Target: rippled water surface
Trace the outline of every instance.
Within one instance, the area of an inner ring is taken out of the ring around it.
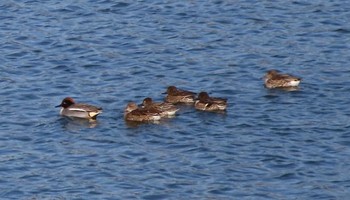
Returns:
[[[0,156],[0,198],[5,199],[249,199],[347,199],[350,194],[350,112],[349,107],[350,75],[350,4],[340,0],[329,1],[285,0],[265,1],[245,0],[223,1],[219,0],[199,1],[112,1],[108,0],[72,1],[5,0],[0,2],[0,93],[1,97]],[[211,95],[228,98],[229,106],[226,114],[198,112],[189,106],[182,106],[177,116],[157,124],[132,125],[123,121],[123,109],[130,100],[140,103],[147,96],[161,102],[168,84],[194,91],[208,91]],[[59,108],[53,108],[67,95],[79,101],[101,106],[104,110],[96,124],[59,117]],[[276,69],[302,77],[301,87],[296,91],[268,90],[262,86],[262,78],[267,69]]]

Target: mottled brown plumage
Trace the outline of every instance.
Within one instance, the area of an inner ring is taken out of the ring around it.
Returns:
[[[147,97],[147,98],[144,99],[142,103],[143,108],[148,109],[155,109],[160,111],[162,117],[167,116],[171,116],[175,115],[175,114],[179,109],[174,106],[173,104],[165,102],[153,102],[152,98]]]
[[[264,78],[265,86],[268,88],[280,88],[293,87],[297,87],[299,84],[301,80],[301,78],[296,77],[286,74],[281,74],[279,73],[275,70],[269,70],[266,74]]]
[[[133,102],[129,102],[126,107],[124,112],[124,116],[125,120],[130,121],[144,122],[151,121],[157,121],[161,119],[161,112],[155,109],[148,109],[140,108]]]
[[[168,95],[166,96],[165,101],[167,102],[176,104],[177,103],[195,103],[196,93],[184,90],[179,89],[174,86],[169,86],[166,92],[164,93]]]
[[[227,106],[227,99],[214,97],[210,97],[207,92],[200,92],[197,99],[195,103],[195,108],[199,110],[208,111],[222,111],[226,110]]]

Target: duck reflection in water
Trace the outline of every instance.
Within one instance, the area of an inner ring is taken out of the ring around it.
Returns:
[[[65,117],[61,118],[61,123],[63,127],[70,131],[76,131],[81,129],[82,128],[95,128],[99,124],[98,120],[92,120],[80,118],[68,117]]]

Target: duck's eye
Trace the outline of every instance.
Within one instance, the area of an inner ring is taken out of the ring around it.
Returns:
[[[64,106],[68,106],[72,105],[72,102],[68,101],[63,101],[62,104],[63,108]]]

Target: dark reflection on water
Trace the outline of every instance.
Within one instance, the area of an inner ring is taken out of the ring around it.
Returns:
[[[60,121],[63,127],[69,131],[77,130],[87,128],[96,128],[98,125],[98,120],[90,120],[86,119],[74,118],[63,117],[62,121],[61,119]]]
[[[0,138],[0,168],[1,198],[8,199],[182,199],[294,199],[348,199],[350,140],[348,130],[350,126],[348,101],[350,88],[348,63],[350,59],[348,48],[349,36],[349,5],[341,1],[230,1],[176,1],[160,2],[152,1],[118,2],[100,0],[87,2],[53,1],[41,2],[29,1],[4,1],[0,3],[0,75],[1,115]],[[228,110],[224,113],[200,112],[191,106],[181,105],[178,114],[173,118],[154,123],[133,124],[123,120],[123,110],[129,101],[141,102],[145,97],[151,97],[156,101],[164,100],[163,93],[169,85],[196,92],[205,91],[214,96],[228,98]],[[78,101],[103,107],[104,111],[95,122],[62,118],[54,107],[66,96],[71,96]],[[302,77],[301,87],[296,90],[267,90],[263,85],[262,77],[269,68]]]
[[[145,122],[129,121],[125,121],[125,124],[130,128],[138,128],[140,126],[149,124],[150,126],[150,124],[159,125],[166,123],[162,121],[149,121]]]

